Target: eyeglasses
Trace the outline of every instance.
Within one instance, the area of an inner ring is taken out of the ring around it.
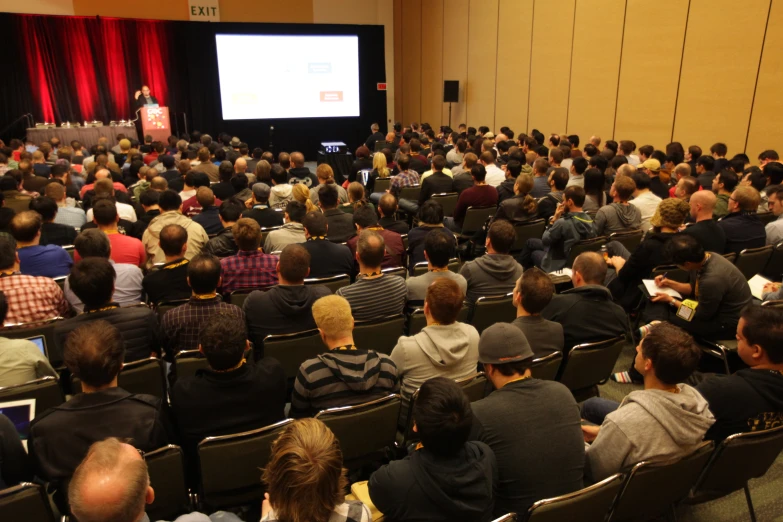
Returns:
[[[145,452],[143,450],[136,448],[135,448],[137,452],[138,452],[142,459],[146,458],[145,457]]]

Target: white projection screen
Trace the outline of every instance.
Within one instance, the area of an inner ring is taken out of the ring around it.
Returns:
[[[261,35],[216,34],[216,42],[223,120],[342,117],[355,117],[360,116],[358,54],[358,36]]]

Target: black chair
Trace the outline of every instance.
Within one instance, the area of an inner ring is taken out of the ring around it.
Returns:
[[[399,267],[394,267],[386,268],[382,269],[382,273],[392,275],[396,275],[401,277],[407,280],[408,270],[403,266]]]
[[[324,422],[335,435],[340,442],[345,466],[353,469],[365,463],[382,459],[395,445],[398,419],[402,402],[400,394],[390,394],[381,398],[357,405],[333,408],[323,410],[316,414],[315,418]]]
[[[131,393],[142,394],[146,394],[165,399],[166,395],[166,366],[164,360],[152,357],[135,361],[129,363],[125,363],[118,376],[118,386]],[[72,377],[71,382],[71,389],[74,394],[81,393],[82,389],[80,378]]]
[[[351,284],[350,276],[346,274],[339,275],[323,278],[309,278],[304,280],[304,285],[321,285],[327,287],[334,294],[341,288]]]
[[[196,372],[201,369],[208,369],[209,367],[207,360],[199,350],[184,350],[179,352],[175,355],[174,364],[174,369],[173,371],[177,378],[188,377],[195,376]]]
[[[75,249],[75,245],[66,245],[62,247],[62,248],[66,250],[67,254],[68,253],[72,260],[74,260]]]
[[[528,239],[539,239],[542,237],[546,227],[546,223],[544,219],[537,219],[515,224],[514,227],[516,235],[515,241],[511,248],[511,252],[518,252],[523,249]]]
[[[413,336],[420,332],[426,325],[426,319],[422,308],[418,308],[413,310],[408,318],[406,331],[408,336]],[[457,317],[457,321],[465,323],[467,322],[470,309],[464,305],[460,310]]]
[[[0,491],[0,519],[9,522],[55,522],[56,519],[50,505],[48,496],[42,486],[35,484],[24,482],[14,486]]]
[[[170,310],[184,304],[188,303],[190,299],[183,299],[179,300],[163,301],[154,306],[160,320],[162,320],[164,314]]]
[[[783,447],[783,425],[765,430],[731,435],[719,444],[701,473],[686,501],[689,505],[719,498],[743,488],[751,520],[755,522],[756,518],[748,483],[750,479],[762,477],[776,460]]]
[[[65,284],[65,282],[68,276],[60,276],[62,277],[57,277],[52,279],[57,283],[61,290],[64,290]]]
[[[61,388],[57,379],[52,376],[48,376],[23,383],[4,387],[0,387],[0,402],[6,402],[22,400],[35,399],[35,415],[39,415],[50,408],[56,407],[62,404],[65,399]]]
[[[268,335],[264,340],[264,355],[278,360],[283,367],[290,385],[296,376],[299,368],[303,362],[327,351],[326,347],[323,343],[317,330],[309,330],[304,332],[289,334]]]
[[[292,423],[294,419],[287,419],[273,425],[244,433],[221,436],[208,437],[199,443],[197,449],[200,472],[200,500],[211,509],[241,505],[261,501],[264,493],[264,487],[261,482],[261,469],[267,465],[271,452],[271,444],[288,424]]]
[[[516,309],[513,305],[512,300],[512,292],[504,295],[479,297],[473,307],[469,322],[478,330],[479,334],[485,329],[497,322],[510,322],[514,320],[516,316]]]
[[[639,245],[641,243],[644,233],[641,229],[633,230],[611,233],[609,237],[608,241],[616,241],[622,244],[629,252],[633,253]]]
[[[482,228],[488,218],[494,216],[497,210],[497,206],[492,206],[490,207],[469,207],[466,211],[462,227],[461,237],[467,239],[471,238],[474,234]]]
[[[428,261],[422,261],[415,264],[414,267],[412,276],[414,277],[422,275],[428,272]],[[449,260],[447,267],[451,272],[455,273],[459,273],[460,267],[461,269],[461,264],[458,258],[453,258]]]
[[[28,323],[22,323],[0,327],[0,336],[12,339],[27,339],[32,337],[43,336],[45,340],[48,352],[48,358],[53,367],[61,366],[63,362],[63,357],[61,349],[55,338],[54,329],[63,318],[57,317],[48,320]]]
[[[391,185],[391,178],[376,178],[374,185],[374,192],[379,193],[383,193],[390,189]]]
[[[145,454],[144,458],[147,464],[150,481],[150,485],[154,488],[155,494],[154,502],[146,507],[146,511],[151,520],[174,520],[177,516],[192,512],[190,493],[185,481],[184,456],[182,449],[175,445],[169,445]]]
[[[731,375],[730,362],[730,354],[733,350],[736,354],[736,340],[712,341],[697,337],[696,342],[703,354],[715,358],[722,362],[726,375]]]
[[[678,460],[663,462],[644,461],[636,464],[628,471],[628,476],[612,510],[610,521],[617,522],[636,520],[646,520],[662,516],[673,511],[674,505],[686,497],[710,458],[713,448],[713,442],[703,442],[690,454]]]
[[[771,244],[760,248],[746,249],[742,250],[735,260],[735,265],[743,274],[747,280],[760,273],[765,269],[772,256],[774,248]]]
[[[510,513],[493,520],[492,522],[516,522],[518,519],[517,515],[514,513]]]
[[[770,223],[776,220],[778,216],[775,216],[773,212],[769,211],[767,212],[760,212],[756,214],[758,218],[765,226]]]
[[[534,359],[531,365],[531,369],[532,377],[543,380],[556,380],[563,358],[562,353],[558,352],[553,352],[543,357]]]
[[[761,304],[762,307],[764,307],[783,308],[783,300],[769,300],[771,301],[766,301]]]
[[[591,251],[598,252],[602,246],[606,244],[606,237],[599,237],[581,240],[572,245],[566,260],[566,267],[572,267],[574,260],[582,253]]]
[[[475,402],[484,398],[487,383],[487,379],[484,372],[477,372],[477,373],[455,381],[463,390],[470,402]]]
[[[420,185],[415,185],[411,186],[401,187],[398,199],[405,199],[417,202],[419,198],[421,187]]]
[[[404,335],[404,331],[406,319],[403,313],[378,320],[356,323],[353,332],[353,339],[356,346],[362,349],[368,349],[388,355],[390,355],[400,336]]]
[[[775,280],[780,280],[783,273],[783,242],[776,244],[766,267],[763,271],[764,275]]]
[[[572,520],[577,520],[581,522],[604,522],[614,502],[624,483],[624,475],[617,473],[595,484],[575,492],[535,502],[522,517],[522,522],[556,522]]]
[[[612,373],[616,362],[621,352],[625,338],[620,336],[610,339],[597,342],[579,344],[570,349],[569,353],[562,365],[560,375],[558,380],[572,391],[584,390],[606,381]]]
[[[724,258],[733,263],[735,263],[737,256],[738,255],[734,252],[729,252],[731,253],[722,254]]]
[[[431,200],[439,203],[443,209],[443,213],[444,217],[452,217],[458,201],[459,194],[455,192],[445,193],[433,194],[430,198]]]
[[[229,293],[227,301],[231,304],[242,308],[245,301],[251,293],[257,290],[263,292],[267,291],[271,287],[265,287],[263,288],[246,288],[235,290]]]

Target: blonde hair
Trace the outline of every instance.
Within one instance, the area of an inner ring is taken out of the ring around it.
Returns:
[[[378,173],[379,178],[386,178],[390,176],[390,172],[387,166],[386,157],[384,153],[378,152],[373,157],[373,167]]]
[[[264,470],[262,480],[266,484],[270,502],[275,511],[278,520],[289,522],[328,522],[335,507],[345,501],[344,491],[348,483],[343,465],[343,458],[339,443],[333,432],[320,420],[310,418],[298,420],[287,426],[281,434],[272,444],[270,461]]]
[[[330,165],[325,163],[321,163],[323,164],[318,165],[316,169],[316,176],[320,179],[326,180],[330,180],[334,181],[334,174],[333,170]]]
[[[271,180],[271,164],[266,160],[262,159],[256,164],[255,173],[257,180],[267,183]]]
[[[351,182],[348,187],[348,194],[349,198],[353,204],[360,203],[364,203],[365,191],[364,187],[361,183],[357,182]]]
[[[345,298],[335,295],[323,296],[314,302],[312,309],[312,314],[318,328],[321,329],[326,337],[332,339],[343,337],[350,334],[353,328],[353,319],[350,304]]]
[[[294,199],[304,204],[307,212],[317,211],[318,209],[312,202],[310,199],[310,191],[303,183],[298,183],[293,186],[292,193]]]

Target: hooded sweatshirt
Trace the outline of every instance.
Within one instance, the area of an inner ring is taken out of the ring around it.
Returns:
[[[593,221],[586,212],[568,212],[555,222],[550,228],[546,230],[542,238],[543,245],[547,250],[546,254],[541,263],[541,269],[547,272],[558,270],[564,267],[571,248],[578,241],[596,236],[593,226]]]
[[[478,360],[478,352],[479,334],[473,326],[458,322],[448,325],[434,325],[425,327],[420,333],[409,337],[400,337],[390,356],[397,368],[398,376],[403,380],[402,393],[407,400],[426,380],[435,377],[444,377],[455,380],[475,374]]]
[[[596,214],[594,224],[596,235],[608,235],[612,233],[640,229],[642,217],[640,209],[636,206],[631,204],[624,205],[620,203],[614,202],[599,209]]]
[[[466,301],[472,306],[479,297],[486,296],[503,295],[512,292],[517,280],[521,276],[524,269],[511,255],[503,254],[485,254],[484,256],[464,264],[461,268],[459,273],[466,279],[468,286]]]
[[[294,385],[291,401],[290,417],[295,418],[313,416],[320,411],[328,408],[361,404],[399,391],[399,382],[395,365],[389,356],[370,350],[365,350],[347,347],[333,349],[328,352],[306,361],[300,367]]]
[[[285,208],[288,202],[293,199],[292,191],[293,189],[293,185],[287,183],[285,184],[280,184],[272,186],[268,203],[270,208]]]
[[[202,251],[209,239],[208,235],[202,226],[177,211],[167,211],[152,219],[142,237],[142,242],[144,245],[147,255],[147,269],[151,268],[156,263],[161,263],[165,262],[165,255],[159,245],[160,233],[165,226],[172,224],[180,225],[186,230],[188,237],[187,243],[188,247],[184,258],[189,260]]]
[[[758,431],[774,427],[783,423],[783,373],[774,370],[745,368],[729,376],[712,374],[698,385],[697,389],[709,403],[709,407],[717,420],[704,437],[709,440],[722,440],[733,434],[751,431]]]
[[[680,458],[689,454],[703,441],[705,433],[715,421],[707,402],[694,388],[684,384],[678,384],[679,393],[657,390],[640,390],[632,392],[624,399],[619,408],[606,417],[595,440],[586,451],[586,461],[589,476],[595,481],[599,481],[613,474],[643,461],[664,461]]]
[[[382,467],[371,476],[368,485],[370,497],[373,503],[384,515],[384,520],[399,522],[482,522],[491,520],[493,508],[493,489],[497,484],[497,463],[493,451],[483,442],[467,442],[457,454],[451,457],[436,456],[425,448],[414,451],[410,456]]]

